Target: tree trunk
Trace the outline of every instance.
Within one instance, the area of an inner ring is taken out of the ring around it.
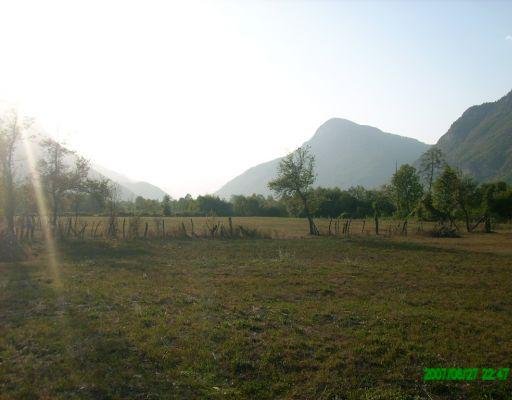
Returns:
[[[53,201],[52,214],[52,220],[51,222],[53,227],[55,228],[57,224],[58,216],[58,203],[57,194],[54,192],[52,196]]]
[[[15,238],[15,203],[13,181],[12,176],[10,171],[5,171],[6,174],[5,179],[5,194],[6,198],[5,207],[5,216],[7,224],[7,230],[10,235]]]
[[[307,203],[307,199],[303,194],[299,192],[299,195],[303,202],[304,210],[306,214],[309,224],[309,231],[310,235],[312,235],[319,236],[319,232],[310,213],[309,208]]]
[[[491,233],[492,231],[490,216],[488,215],[486,215],[485,218],[485,232],[487,233]]]
[[[407,229],[408,221],[406,218],[403,223],[401,232],[402,234],[403,235],[407,236]]]
[[[307,216],[309,224],[309,233],[312,235],[319,236],[319,232],[315,224],[313,219],[309,213],[307,213]]]
[[[310,235],[313,235],[318,236],[319,234],[319,232],[317,228],[311,215],[307,206],[307,202],[305,201],[304,200],[304,205],[306,214],[309,224],[309,231]]]
[[[469,214],[464,208],[463,210],[465,217],[466,228],[468,233],[472,231],[471,230]]]

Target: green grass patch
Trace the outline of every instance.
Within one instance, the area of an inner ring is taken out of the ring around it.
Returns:
[[[0,265],[0,398],[118,398],[327,399],[399,399],[510,398],[511,382],[422,382],[424,367],[509,367],[512,356],[512,259],[507,255],[439,248],[422,243],[400,243],[378,238],[345,240],[321,238],[309,240],[248,240],[228,241],[194,240],[160,242],[71,242],[61,246],[57,273],[48,266],[43,252],[31,261]]]

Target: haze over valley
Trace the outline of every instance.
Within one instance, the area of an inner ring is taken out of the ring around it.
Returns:
[[[0,64],[0,108],[15,106],[22,114],[36,119],[42,130],[93,162],[137,182],[146,181],[177,198],[189,193],[194,195],[217,192],[229,181],[255,165],[282,157],[310,139],[321,125],[333,118],[340,118],[433,145],[469,106],[497,100],[512,88],[512,45],[509,16],[511,4],[490,2],[485,9],[475,2],[453,2],[444,4],[440,14],[438,2],[387,3],[375,2],[247,2],[216,1],[152,2],[148,7],[138,2],[93,1],[78,5],[57,1],[2,1],[0,11],[6,18],[0,26],[2,49],[11,61]]]

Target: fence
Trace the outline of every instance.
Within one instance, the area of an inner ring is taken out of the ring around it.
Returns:
[[[191,218],[171,217],[92,217],[88,216],[58,218],[54,234],[59,239],[106,239],[129,240],[146,239],[144,240],[192,239],[196,238],[211,239],[254,238],[297,238],[307,236],[308,228],[306,219],[295,218],[245,217],[222,218],[216,217],[195,217]],[[377,228],[373,219],[316,219],[316,223],[321,235],[344,237],[377,235],[387,237],[399,235],[424,235],[433,230],[437,223],[413,220],[405,221],[389,219],[380,219]],[[21,241],[32,241],[42,238],[45,225],[52,228],[49,218],[36,216],[17,216],[16,221],[16,237]],[[512,231],[510,222],[492,225],[495,230]],[[458,227],[463,230],[462,224]]]

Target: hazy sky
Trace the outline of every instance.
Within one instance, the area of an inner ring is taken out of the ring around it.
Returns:
[[[468,106],[498,99],[512,89],[512,2],[398,2],[354,3],[339,1],[244,1],[232,2],[210,1],[47,1],[0,0],[0,99],[37,118],[44,129],[94,161],[133,178],[156,183],[174,196],[212,192],[247,168],[285,154],[309,139],[320,124],[330,117],[341,117],[433,144]]]

